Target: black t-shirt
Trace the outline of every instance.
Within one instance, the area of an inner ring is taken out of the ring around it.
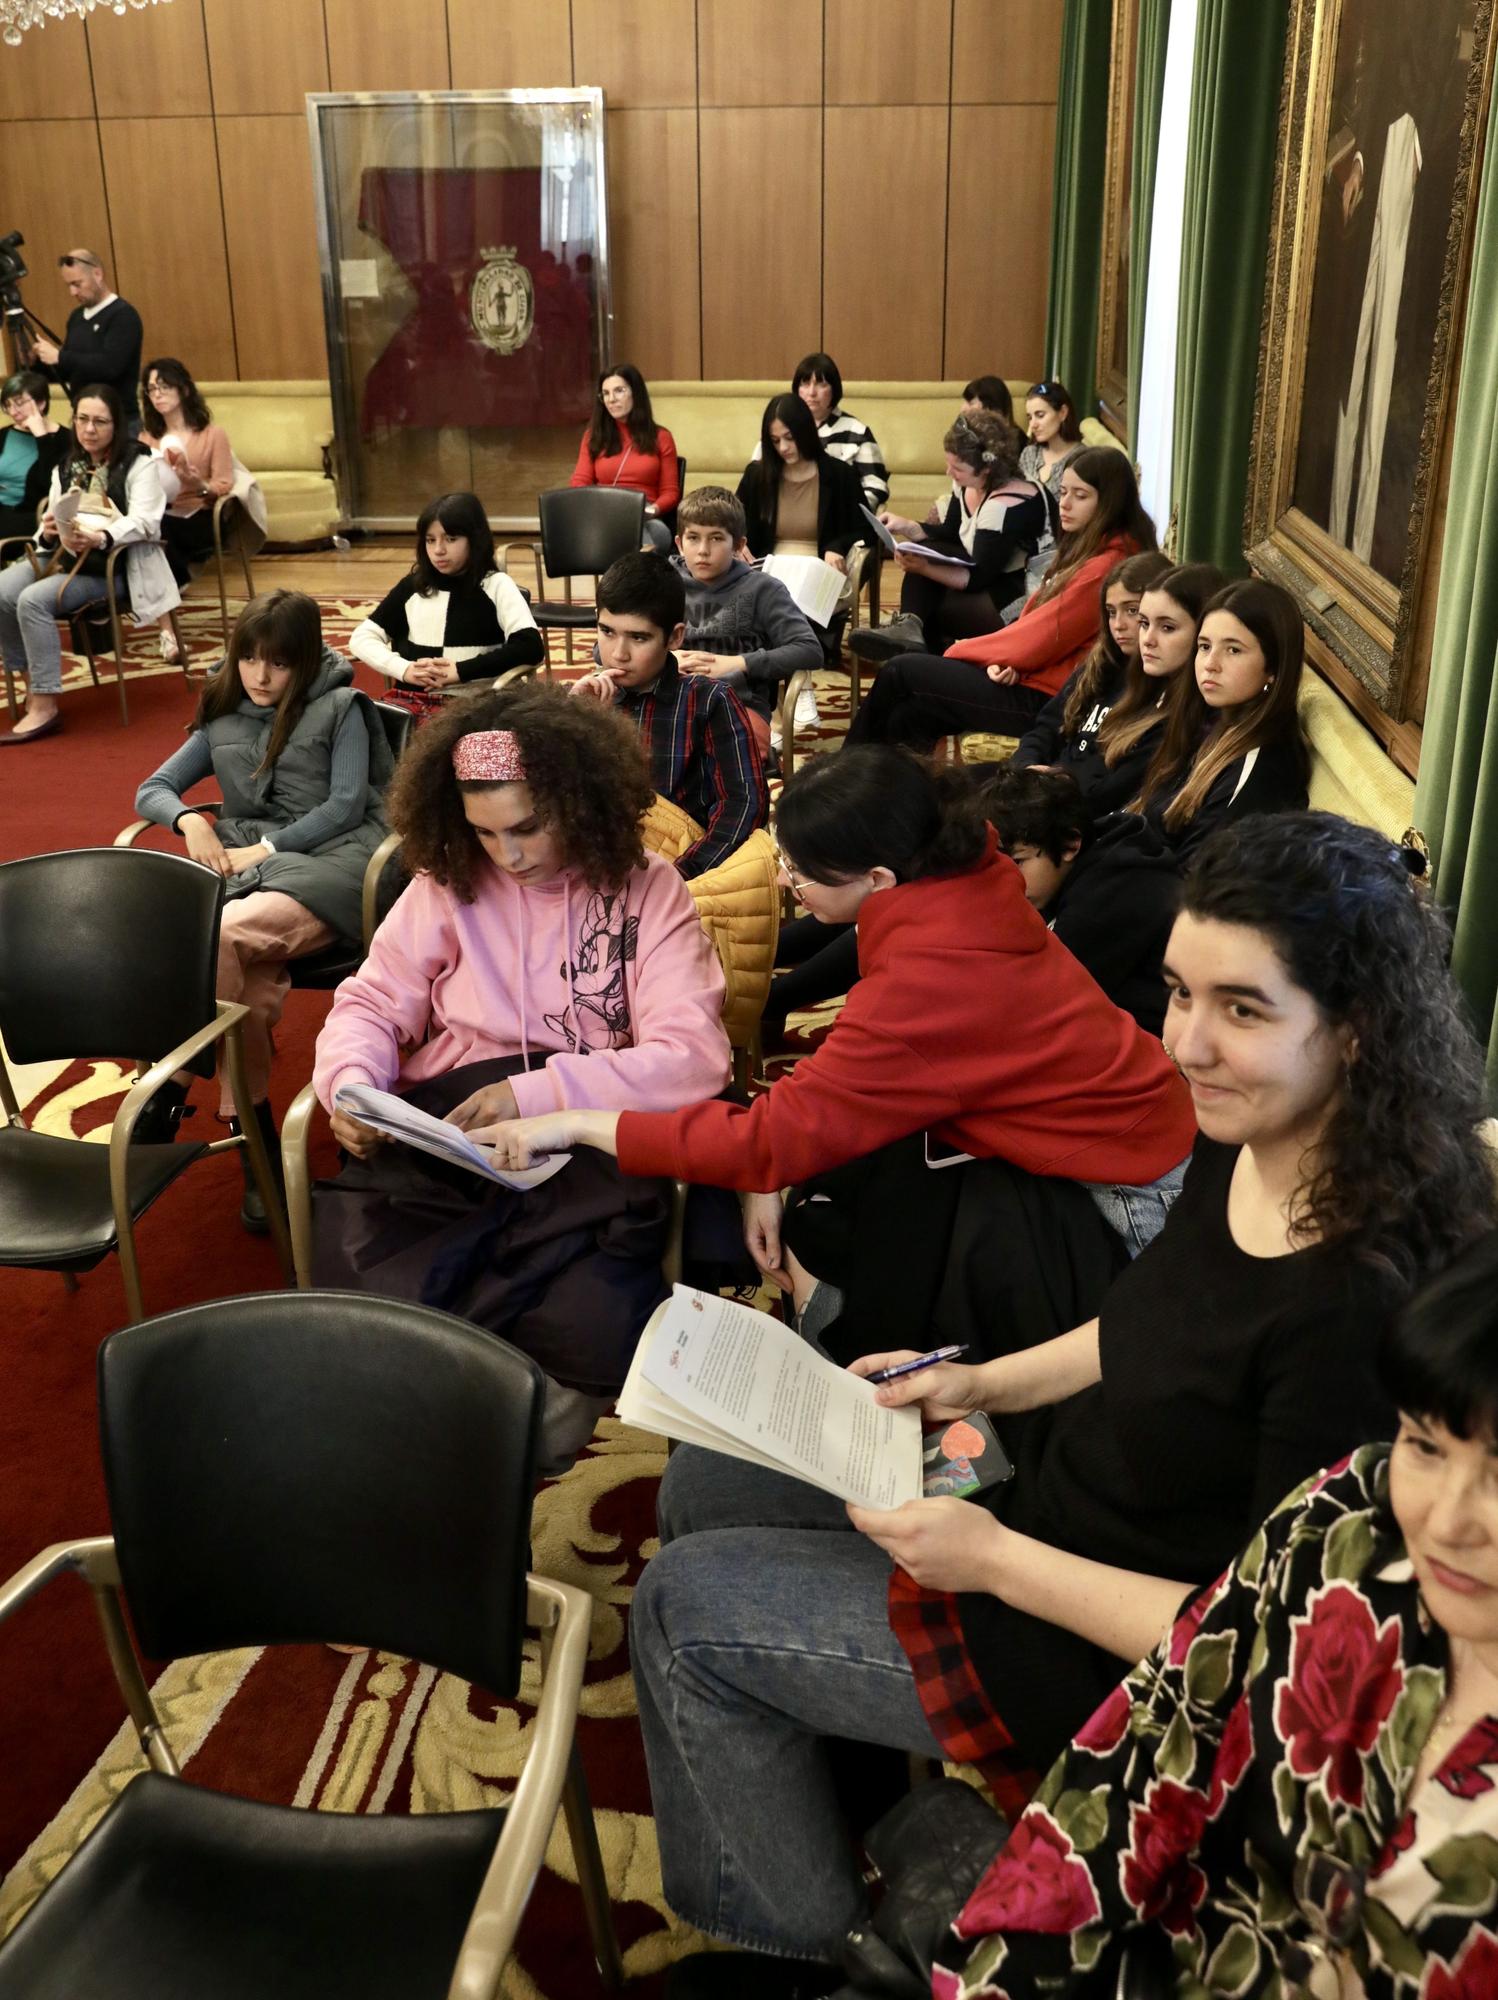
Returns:
[[[1237,1247],[1227,1225],[1227,1198],[1238,1149],[1201,1138],[1166,1229],[1111,1284],[1100,1314],[1101,1381],[1071,1398],[1005,1426],[1016,1473],[995,1504],[1006,1524],[1051,1545],[1116,1567],[1201,1585],[1213,1581],[1296,1483],[1363,1443],[1392,1435],[1394,1413],[1377,1382],[1374,1363],[1380,1328],[1391,1307],[1377,1280],[1336,1241],[1275,1258],[1254,1258]],[[964,1635],[990,1696],[1024,1754],[1042,1770],[1122,1675],[1117,1658],[988,1595],[960,1598]]]
[[[1084,661],[1045,706],[1020,741],[1010,762],[1017,770],[1037,764],[1054,765],[1071,775],[1095,816],[1124,809],[1137,794],[1164,727],[1162,718],[1113,765],[1109,766],[1096,738],[1111,710],[1124,692],[1128,672],[1122,665],[1109,668],[1097,695],[1074,735],[1064,732],[1065,710],[1078,679],[1087,669]]]

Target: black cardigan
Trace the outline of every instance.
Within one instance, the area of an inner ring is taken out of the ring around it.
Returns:
[[[856,541],[867,540],[870,532],[860,510],[864,493],[854,468],[828,455],[820,461],[817,531],[818,552],[824,555],[830,549],[845,556]],[[775,520],[762,510],[760,461],[748,464],[736,490],[746,515],[746,537],[752,554],[759,559],[773,552],[776,542]]]

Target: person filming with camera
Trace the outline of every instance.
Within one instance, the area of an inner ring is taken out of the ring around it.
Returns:
[[[34,338],[33,349],[36,361],[49,378],[61,383],[73,403],[80,389],[102,383],[116,390],[130,434],[135,435],[139,414],[137,396],[143,340],[143,325],[138,311],[111,290],[102,260],[91,250],[81,248],[70,251],[58,259],[68,290],[75,302],[60,346],[50,338]]]

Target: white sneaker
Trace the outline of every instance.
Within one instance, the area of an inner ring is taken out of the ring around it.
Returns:
[[[794,724],[797,729],[815,728],[819,726],[820,719],[814,687],[807,685],[798,696],[794,714]]]

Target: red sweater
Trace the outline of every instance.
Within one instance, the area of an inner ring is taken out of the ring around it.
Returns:
[[[570,483],[571,487],[612,486],[643,492],[647,502],[663,514],[677,507],[681,496],[677,451],[670,431],[658,428],[656,454],[644,453],[623,433],[623,449],[619,454],[591,457],[585,432]]]
[[[1056,595],[1041,602],[1033,595],[1012,625],[952,644],[945,656],[985,665],[1012,666],[1023,685],[1049,693],[1057,693],[1096,641],[1100,628],[1100,601],[1103,578],[1117,561],[1136,552],[1136,545],[1129,537],[1112,537],[1067,582]]]
[[[1147,1184],[1186,1157],[1196,1134],[1189,1093],[1156,1040],[1112,1004],[1026,901],[1022,877],[990,833],[987,855],[973,869],[898,886],[867,897],[858,916],[860,976],[824,1044],[746,1109],[714,1100],[667,1114],[623,1112],[618,1123],[618,1155],[624,1171],[766,1193],[831,1169],[925,1128],[945,1145],[982,1157],[998,1156],[1040,1175],[1124,1184]]]

